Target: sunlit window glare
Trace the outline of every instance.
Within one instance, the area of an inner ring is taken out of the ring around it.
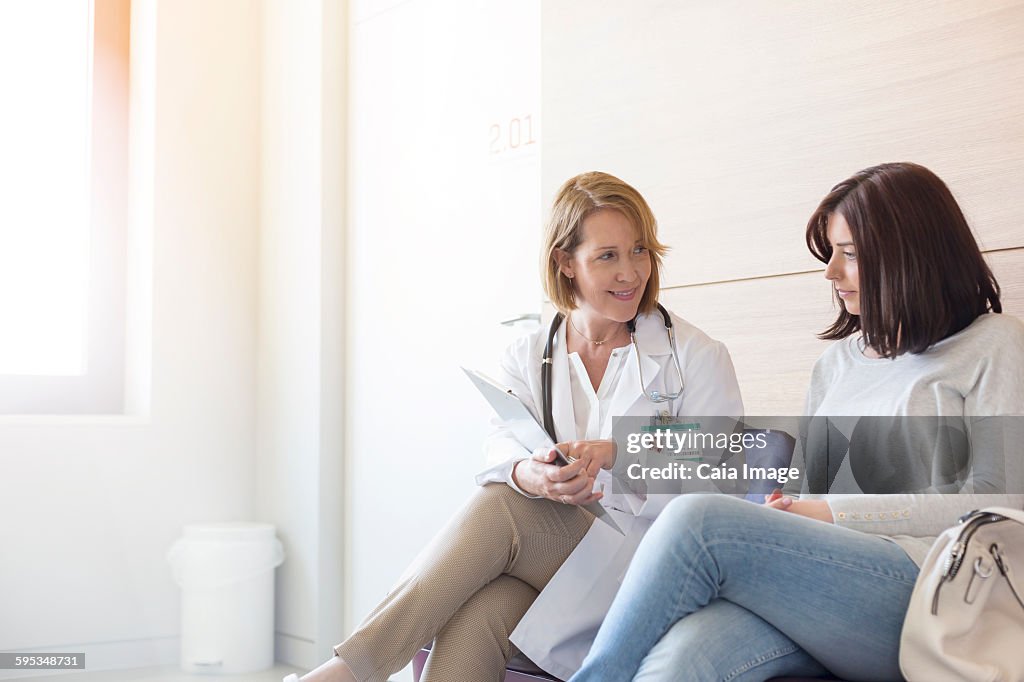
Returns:
[[[85,372],[89,256],[90,0],[0,0],[0,177],[0,374],[41,375],[77,375]]]

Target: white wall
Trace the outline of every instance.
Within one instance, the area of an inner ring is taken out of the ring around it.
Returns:
[[[256,288],[260,120],[260,15],[248,0],[174,0],[170,3],[139,0],[133,3],[139,25],[133,79],[151,79],[150,102],[134,102],[154,118],[135,122],[153,133],[149,163],[136,164],[134,182],[153,201],[135,205],[133,230],[143,253],[152,245],[151,258],[133,265],[135,275],[151,283],[151,299],[132,298],[131,327],[151,316],[151,346],[134,350],[132,400],[136,405],[140,386],[150,385],[148,413],[126,418],[3,418],[0,428],[0,649],[85,651],[92,670],[176,662],[178,655],[178,590],[171,580],[164,554],[187,521],[251,520],[255,507]]]
[[[260,516],[275,520],[289,558],[277,573],[277,659],[310,669],[332,654],[329,647],[342,639],[343,508],[342,489],[344,318],[344,109],[346,30],[344,3],[337,0],[263,0],[262,180],[259,273],[257,460],[258,474],[257,497]]]

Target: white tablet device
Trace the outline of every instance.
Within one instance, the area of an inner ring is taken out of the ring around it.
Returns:
[[[463,370],[480,391],[499,417],[504,420],[519,442],[531,452],[539,447],[550,447],[554,448],[555,444],[547,433],[517,396],[509,389],[502,386],[497,382],[481,372],[463,367]],[[621,534],[624,533],[598,501],[582,506],[596,517],[604,521]],[[564,455],[556,449],[557,456],[556,463],[565,466],[568,462]]]

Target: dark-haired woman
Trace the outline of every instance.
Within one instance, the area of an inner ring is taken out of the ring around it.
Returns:
[[[1020,485],[988,469],[962,483],[963,494],[826,495],[818,499],[772,496],[763,507],[723,496],[688,496],[672,501],[644,538],[588,656],[573,682],[596,680],[761,680],[784,675],[819,676],[831,673],[846,679],[899,680],[898,647],[902,624],[918,569],[934,537],[965,512],[988,505],[1024,507]],[[1001,313],[999,289],[952,194],[938,177],[918,164],[894,163],[869,168],[840,183],[824,199],[807,224],[807,244],[813,254],[827,265],[825,275],[842,305],[838,319],[822,336],[835,341],[816,363],[807,397],[808,416],[919,416],[984,417],[1024,414],[1024,323]],[[807,450],[807,465],[822,454]],[[981,495],[998,485],[1005,493]]]

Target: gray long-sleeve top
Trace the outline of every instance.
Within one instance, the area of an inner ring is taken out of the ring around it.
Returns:
[[[987,455],[994,455],[1000,473],[999,494],[986,493],[988,480],[970,480],[962,494],[931,493],[870,495],[823,495],[831,507],[836,525],[887,537],[902,548],[920,566],[936,536],[968,511],[988,506],[1023,508],[1024,439],[1017,439],[1024,419],[1005,419],[1009,415],[1024,415],[1024,322],[1012,316],[989,313],[981,316],[965,329],[937,343],[923,353],[902,355],[894,359],[875,359],[864,356],[859,335],[832,344],[813,367],[805,415],[850,418],[851,425],[858,416],[936,417],[945,416],[966,418],[975,462],[984,462]],[[835,475],[833,491],[851,489],[843,481],[852,477],[848,461]],[[811,447],[806,455],[808,461],[816,455]],[[987,425],[985,417],[998,417]],[[842,418],[833,421],[842,426]]]

